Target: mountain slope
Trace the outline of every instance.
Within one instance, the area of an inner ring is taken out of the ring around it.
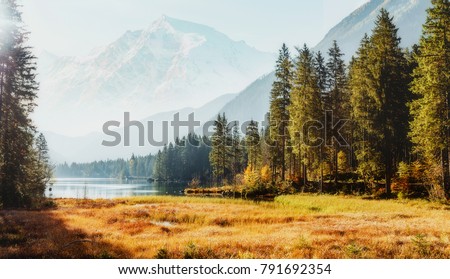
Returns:
[[[117,40],[105,47],[96,50],[86,57],[69,57],[55,58],[47,54],[40,57],[39,64],[41,89],[39,106],[35,118],[42,129],[68,134],[73,134],[94,131],[105,121],[112,119],[126,110],[141,118],[153,113],[188,107],[198,107],[226,93],[238,92],[258,77],[270,71],[274,58],[273,54],[261,52],[247,45],[243,41],[237,42],[207,26],[163,16],[145,30],[129,31]],[[61,116],[56,119],[53,115]]]
[[[174,141],[174,130],[170,123],[178,112],[180,121],[186,121],[189,114],[193,113],[195,121],[199,121],[202,125],[213,118],[224,104],[228,102],[236,96],[236,94],[226,94],[219,97],[199,108],[188,108],[155,114],[139,121],[144,125],[144,146],[139,146],[138,138],[139,140],[138,128],[134,127],[130,127],[130,136],[131,142],[130,146],[124,146],[124,122],[123,117],[115,119],[121,123],[119,129],[109,129],[120,134],[122,141],[118,146],[111,147],[103,146],[101,142],[114,140],[114,138],[104,134],[97,132],[78,137],[70,137],[49,131],[44,132],[50,148],[50,155],[54,163],[73,162],[88,162],[97,160],[101,160],[121,158],[129,158],[132,153],[139,155],[146,155],[150,153],[155,153],[161,147],[149,145],[148,140],[149,135],[148,124],[149,122],[153,123],[153,129],[151,132],[152,139],[159,142],[163,139],[162,132],[163,121],[168,121],[168,128],[167,139],[170,143]],[[187,129],[180,128],[180,135],[181,137],[187,134]],[[132,121],[137,120],[131,112],[130,117]],[[201,130],[197,129],[195,131],[201,133]]]
[[[329,31],[322,41],[313,49],[326,54],[333,40],[337,40],[342,51],[347,55],[345,57],[348,62],[351,57],[356,51],[365,33],[370,34],[374,27],[374,23],[378,15],[381,8],[386,9],[394,18],[394,22],[399,29],[399,35],[402,39],[402,47],[409,47],[418,42],[421,34],[422,26],[425,22],[426,18],[426,9],[431,6],[431,0],[372,0],[367,3],[352,13]]]
[[[230,121],[238,121],[241,123],[252,120],[259,121],[264,120],[264,116],[269,110],[269,102],[270,92],[275,76],[274,72],[272,72],[264,76],[255,81],[224,106],[220,111],[220,113],[225,113],[228,117]]]

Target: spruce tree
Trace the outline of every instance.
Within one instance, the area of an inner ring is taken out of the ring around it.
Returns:
[[[233,124],[230,151],[232,158],[231,167],[233,180],[234,180],[236,175],[241,172],[243,171],[242,163],[242,159],[244,154],[244,150],[241,141],[238,122],[234,120]]]
[[[326,102],[327,92],[327,84],[328,74],[327,65],[325,64],[325,60],[321,52],[319,50],[315,56],[314,62],[314,66],[317,74],[317,80],[321,98],[324,103]]]
[[[354,139],[352,143],[352,149],[354,149],[357,163],[357,169],[359,174],[366,182],[371,179],[378,178],[382,172],[382,164],[379,152],[376,152],[374,145],[381,141],[380,134],[373,131],[376,119],[372,116],[375,114],[376,106],[374,99],[368,97],[371,78],[370,74],[367,70],[369,66],[369,57],[370,39],[366,33],[361,41],[359,49],[350,64],[349,79],[349,86],[351,93],[351,111],[352,127],[354,127]]]
[[[258,123],[252,120],[251,120],[249,124],[246,128],[246,134],[245,141],[248,157],[248,167],[249,165],[251,171],[255,171],[259,168],[261,156],[260,137],[258,126]]]
[[[292,74],[292,67],[293,67],[289,51],[286,45],[284,43],[279,52],[279,56],[276,65],[275,75],[277,79],[273,82],[270,99],[270,135],[273,146],[274,153],[272,156],[273,162],[272,169],[272,173],[277,174],[279,170],[281,173],[281,179],[284,180],[286,171],[286,151],[287,143],[289,140],[289,134],[287,130],[289,119],[288,107],[290,103],[291,84]]]
[[[225,113],[221,117],[220,113],[214,123],[214,132],[211,138],[211,151],[209,155],[209,159],[212,169],[215,180],[220,183],[229,177],[232,169],[231,164],[231,160],[232,156],[230,153],[230,149],[232,141],[231,134],[231,130],[229,126]]]
[[[37,169],[36,167],[38,180],[38,185],[45,185],[49,182],[53,175],[54,166],[51,164],[50,157],[48,145],[44,135],[41,133],[39,133],[35,140],[35,148],[37,155],[36,161],[37,163]]]
[[[291,94],[291,102],[288,109],[290,116],[289,131],[294,153],[299,156],[301,160],[304,183],[307,183],[307,166],[310,171],[316,170],[320,161],[320,149],[323,126],[323,114],[320,96],[320,90],[317,80],[317,73],[314,66],[314,60],[313,55],[305,44],[302,49],[298,49],[298,56],[296,60],[296,68],[293,80],[293,86]]]
[[[397,29],[393,23],[393,19],[386,10],[382,9],[375,23],[375,27],[369,40],[364,39],[359,50],[358,56],[352,65],[351,84],[353,112],[355,122],[361,129],[357,154],[359,170],[366,173],[371,173],[370,178],[377,175],[384,175],[385,180],[386,194],[390,193],[391,179],[395,171],[396,164],[404,158],[404,151],[407,144],[406,135],[408,127],[408,109],[406,105],[409,99],[408,82],[406,74],[407,62],[403,52],[400,47],[400,39],[397,34]]]
[[[445,194],[449,199],[450,195],[449,176],[449,151],[450,97],[450,4],[448,0],[432,0],[432,6],[427,12],[427,19],[423,27],[423,32],[418,51],[416,51],[415,59],[418,65],[413,74],[412,90],[416,98],[411,105],[411,112],[412,118],[410,136],[414,145],[414,149],[428,169],[437,171],[428,171],[428,181],[432,182],[434,194],[441,197]]]
[[[335,40],[333,44],[328,53],[329,58],[326,67],[327,77],[326,82],[327,86],[326,109],[331,111],[333,116],[332,123],[336,123],[340,120],[346,120],[350,118],[349,111],[349,101],[348,83],[345,63],[342,57],[344,56]],[[336,185],[338,182],[338,155],[341,150],[343,150],[341,144],[332,139],[332,142],[330,143],[331,149],[332,164],[334,171],[334,181]],[[339,132],[346,133],[343,129]]]
[[[153,170],[153,178],[156,180],[162,180],[163,178],[163,172],[162,174],[163,166],[163,155],[161,150],[159,150],[156,156],[155,164]]]
[[[39,153],[34,144],[36,130],[32,124],[29,115],[34,110],[38,87],[35,78],[35,58],[26,44],[27,40],[27,34],[24,29],[16,1],[12,0],[0,0],[0,36],[1,40],[0,47],[0,202],[6,207],[35,205],[44,195],[45,185],[44,180],[36,179],[42,175],[42,171],[39,167]]]
[[[325,64],[325,60],[320,51],[315,55],[314,64],[317,76],[318,87],[320,91],[321,102],[322,110],[325,111],[330,109],[327,107],[328,99],[327,82],[328,74],[327,69]],[[320,165],[320,193],[323,189],[324,164],[326,156],[326,148],[325,143],[320,145],[319,157]],[[322,133],[322,138],[324,138],[324,133]]]

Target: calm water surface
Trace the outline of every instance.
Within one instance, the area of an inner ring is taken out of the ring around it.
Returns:
[[[138,181],[130,181],[128,182],[115,179],[83,178],[57,178],[52,181],[53,185],[49,185],[46,190],[46,196],[54,198],[88,198],[90,199],[103,198],[107,199],[121,197],[141,196],[164,195],[183,195],[183,191],[186,186],[185,184],[155,182],[151,183],[142,180]]]

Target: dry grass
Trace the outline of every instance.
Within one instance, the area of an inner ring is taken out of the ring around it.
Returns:
[[[366,200],[354,197],[299,195],[278,197],[274,202],[256,202],[242,200],[183,197],[144,197],[110,200],[56,200],[57,209],[43,211],[0,211],[0,258],[450,258],[450,206],[423,201],[384,201]]]

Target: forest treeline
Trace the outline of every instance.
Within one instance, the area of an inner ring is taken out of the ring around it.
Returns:
[[[166,146],[154,156],[153,169],[147,164],[140,174],[151,175],[156,179],[170,181],[187,181],[192,180],[206,184],[239,184],[257,192],[278,194],[298,190],[320,192],[340,191],[349,192],[371,192],[389,196],[394,191],[408,196],[425,189],[432,199],[448,199],[450,193],[449,180],[450,56],[450,5],[448,0],[432,0],[432,6],[427,12],[427,19],[423,27],[423,34],[418,44],[404,50],[400,45],[401,39],[392,18],[386,10],[381,10],[371,33],[364,36],[357,51],[347,65],[338,42],[334,41],[327,53],[313,52],[306,45],[295,49],[294,55],[284,44],[280,50],[275,69],[276,78],[271,89],[269,110],[265,125],[251,120],[244,128],[245,134],[240,133],[239,123],[228,121],[226,114],[219,114],[214,124],[214,134],[208,137],[191,134]],[[96,175],[131,174],[130,163],[136,158],[125,161],[113,161],[105,164],[116,165],[120,167],[104,167],[102,162],[91,165],[74,165],[83,169],[100,169],[89,173]]]
[[[113,178],[124,179],[132,177],[139,178],[149,178],[152,176],[155,157],[151,155],[143,156],[135,156],[133,153],[129,160],[122,159],[110,160],[103,160],[87,163],[73,163],[69,164],[65,163],[58,165],[55,169],[55,177],[76,178]]]

